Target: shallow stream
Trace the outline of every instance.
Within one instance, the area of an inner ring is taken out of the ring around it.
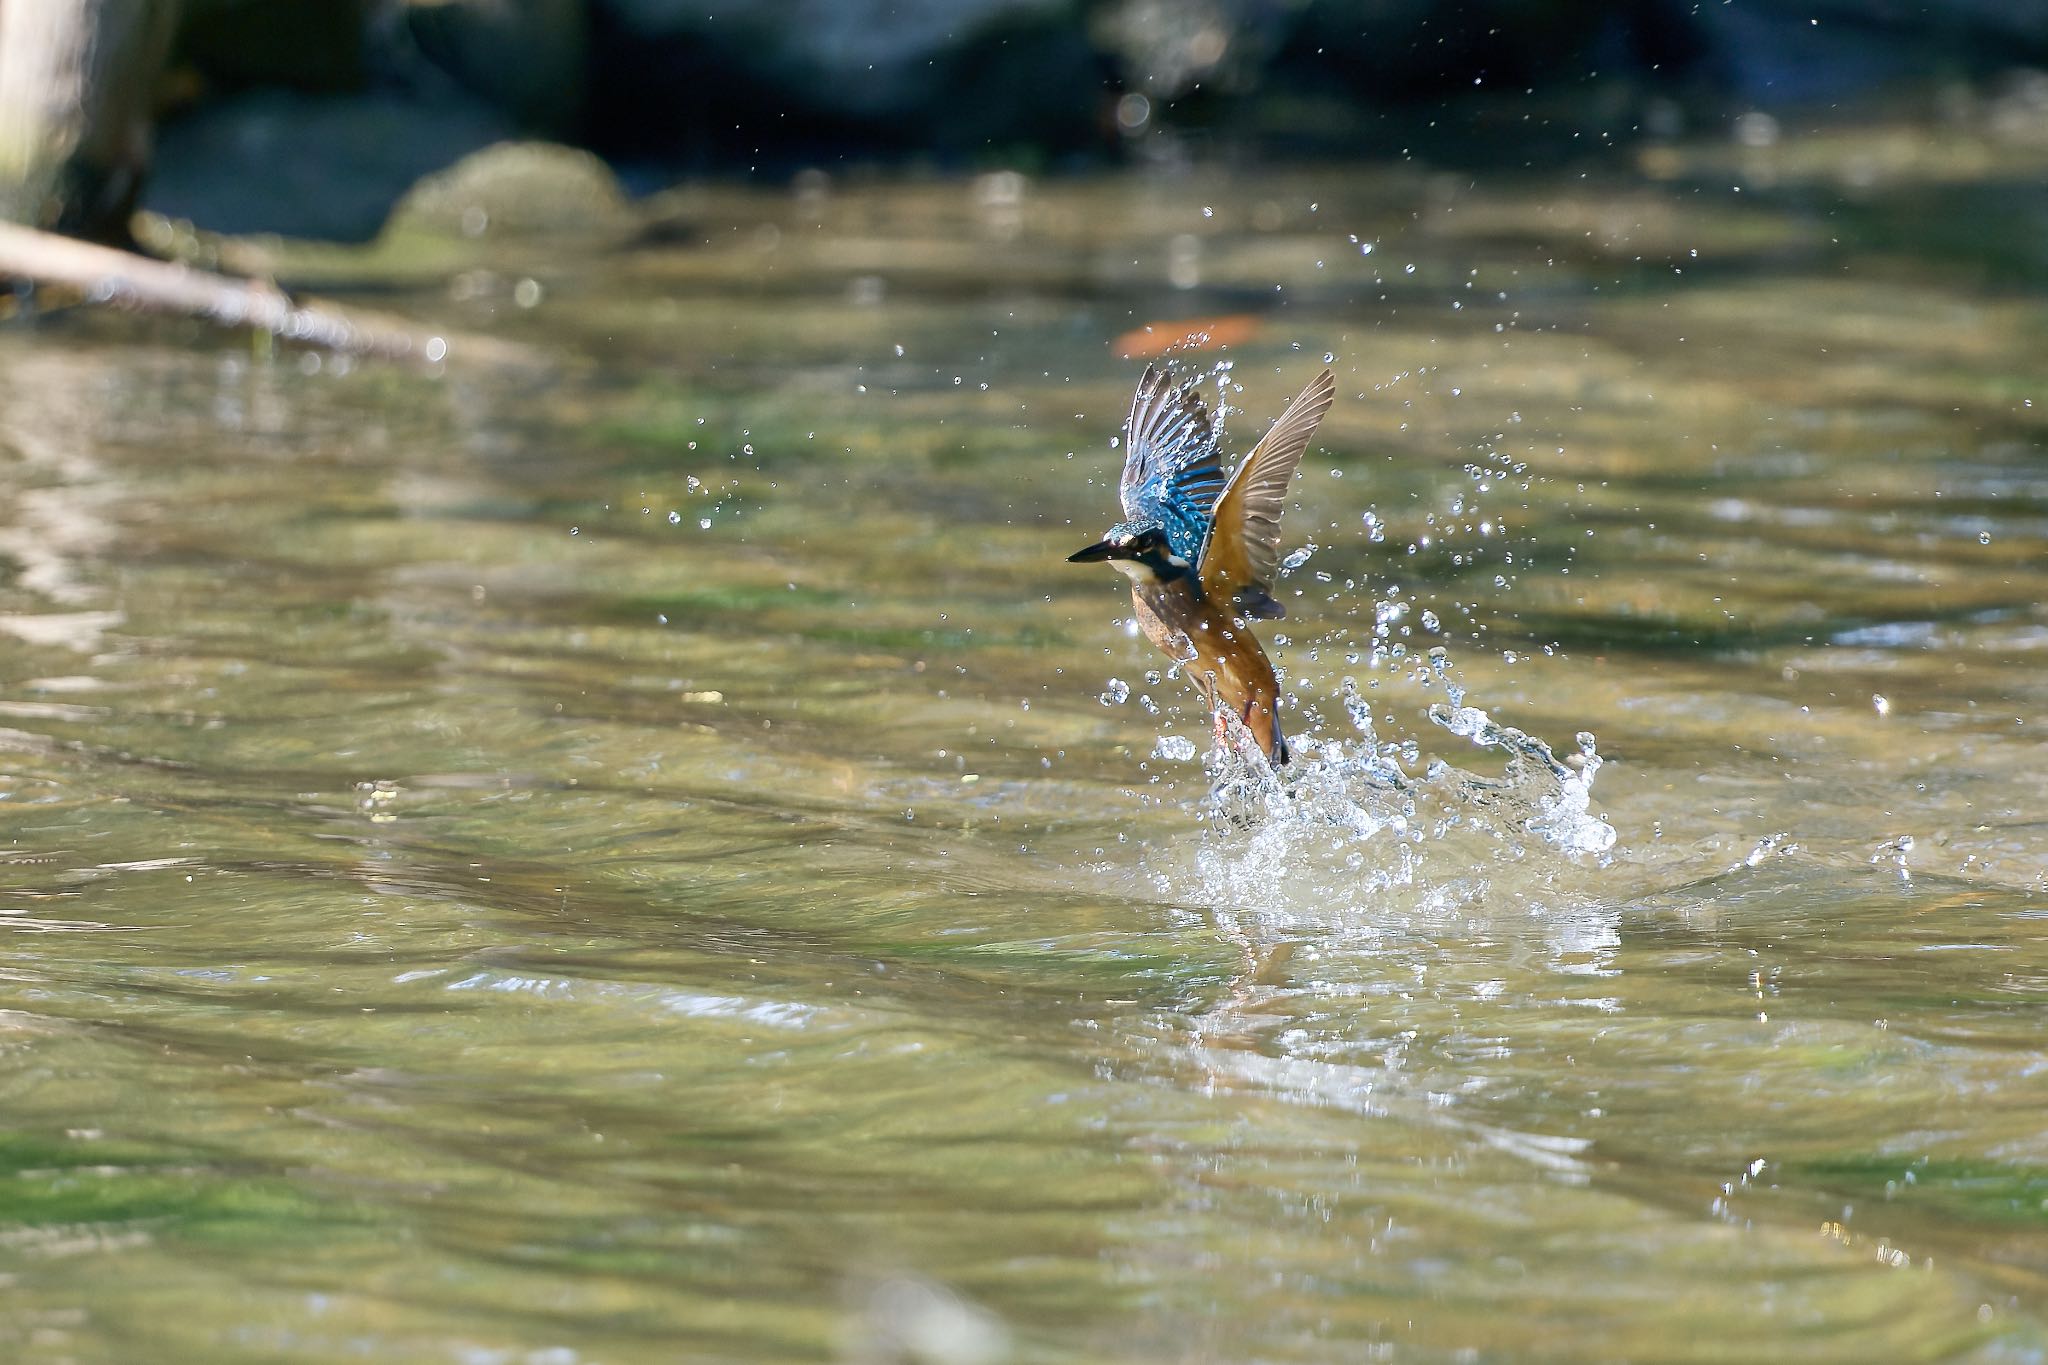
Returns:
[[[663,234],[574,256],[501,243],[453,278],[309,281],[451,329],[447,362],[426,371],[250,348],[200,331],[65,316],[0,332],[0,1355],[19,1361],[1307,1361],[2044,1359],[2048,1354],[2048,304],[2039,166],[1884,159],[1842,182],[1828,157],[1645,159],[1641,170],[1480,175],[1407,169],[854,183],[684,191]],[[1228,339],[1229,450],[1242,450],[1329,356],[1340,393],[1297,482],[1274,648],[1312,756],[1295,792],[1212,806],[1199,705],[1131,630],[1118,576],[1062,561],[1114,519],[1115,432],[1142,360],[1192,318]],[[528,357],[469,361],[463,337],[491,333]],[[1494,726],[1548,745],[1510,762]]]

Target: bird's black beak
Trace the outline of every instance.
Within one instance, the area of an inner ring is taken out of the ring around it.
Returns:
[[[1068,562],[1079,563],[1092,563],[1123,557],[1116,546],[1111,541],[1102,541],[1076,552],[1068,557]]]

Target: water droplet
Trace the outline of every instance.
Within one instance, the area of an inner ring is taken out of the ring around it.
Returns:
[[[1128,684],[1119,679],[1111,678],[1108,682],[1107,690],[1101,694],[1099,700],[1104,706],[1125,704],[1130,695],[1130,688]]]
[[[680,513],[672,510],[668,514],[667,519],[670,525],[679,525],[682,519]]]
[[[1197,753],[1197,748],[1193,741],[1184,736],[1164,735],[1157,740],[1152,756],[1156,758],[1172,761],[1185,762],[1194,759]]]

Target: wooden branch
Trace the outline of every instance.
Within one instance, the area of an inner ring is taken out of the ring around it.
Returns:
[[[0,277],[77,290],[88,303],[199,318],[224,326],[256,329],[290,342],[337,351],[438,363],[459,345],[466,355],[499,360],[528,357],[524,349],[488,338],[424,334],[398,320],[344,312],[332,306],[296,300],[271,282],[218,274],[11,224],[0,223]]]

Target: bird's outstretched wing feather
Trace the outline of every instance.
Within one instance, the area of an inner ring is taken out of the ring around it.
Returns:
[[[1225,483],[1217,448],[1217,435],[1193,379],[1177,385],[1170,371],[1148,366],[1135,394],[1125,427],[1126,461],[1119,490],[1126,515],[1135,520],[1156,520],[1164,524],[1173,552],[1194,564],[1208,529],[1210,514]]]
[[[1271,596],[1270,588],[1278,564],[1279,524],[1287,488],[1313,434],[1334,397],[1334,378],[1327,369],[1301,392],[1236,469],[1214,507],[1213,519],[1197,563],[1203,590],[1206,596],[1249,618],[1279,618],[1286,609]]]

